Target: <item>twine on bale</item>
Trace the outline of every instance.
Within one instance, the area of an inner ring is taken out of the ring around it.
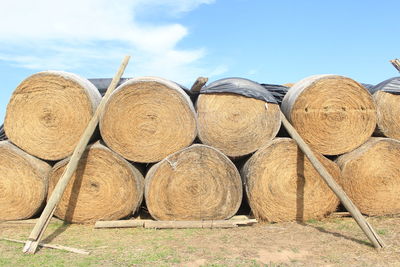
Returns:
[[[19,147],[33,155],[46,160],[59,160],[71,155],[80,137],[89,121],[93,115],[98,104],[101,98],[100,94],[93,84],[87,80],[74,74],[60,71],[46,71],[37,73],[25,79],[14,91],[7,107],[6,115],[4,125],[6,134],[11,141]]]
[[[264,144],[275,137],[280,127],[279,105],[261,100],[231,93],[220,93],[216,94],[201,94],[198,99],[196,106],[198,114],[199,132],[199,137],[202,143],[212,146],[220,150],[229,157],[237,157],[246,155],[255,151]]]
[[[143,197],[144,181],[143,175],[132,165],[120,156],[103,145],[98,142],[87,148],[80,161],[78,167],[66,189],[55,211],[55,216],[68,222],[77,223],[87,223],[94,222],[98,220],[114,220],[123,218],[133,214],[138,209]],[[65,159],[55,165],[50,176],[49,185],[49,197],[65,169],[69,159]]]
[[[242,198],[242,184],[240,176],[234,164],[223,154],[219,151],[211,147],[204,145],[196,144],[174,153],[155,165],[148,171],[145,181],[145,196],[147,207],[152,217],[158,220],[220,220],[232,217],[238,211]]]
[[[30,155],[7,141],[0,141],[0,221],[5,220],[17,220],[28,219],[35,215],[43,206],[46,197],[47,191],[48,175],[51,169],[50,165]]]
[[[304,139],[308,143],[317,151],[326,155],[338,155],[352,150],[364,143],[372,134],[375,128],[376,122],[376,109],[370,94],[363,86],[351,79],[342,76],[334,75],[315,75],[304,79],[292,86],[284,98],[282,104],[282,110],[289,120]]]
[[[258,150],[245,164],[241,171],[249,203],[252,210],[257,219],[270,222],[295,221],[303,221],[311,219],[319,219],[336,210],[339,200],[324,182],[318,173],[310,162],[297,146],[294,140],[287,138],[276,138]],[[336,180],[340,180],[340,171],[337,165],[320,154],[318,158]]]
[[[341,169],[343,177],[342,186],[347,194],[359,208],[361,212],[367,215],[383,215],[400,214],[400,141],[387,138],[371,138],[370,140],[352,152],[343,155],[338,158],[337,162]]]
[[[195,111],[192,103],[188,95],[176,84],[170,81],[156,77],[138,77],[130,80],[119,86],[112,95],[100,120],[100,128],[103,139],[108,146],[128,160],[144,163],[150,163],[159,161],[168,155],[188,146],[192,143],[197,134]]]

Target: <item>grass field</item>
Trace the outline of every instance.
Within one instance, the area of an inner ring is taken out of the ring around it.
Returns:
[[[164,266],[400,266],[400,218],[392,217],[377,217],[368,219],[389,246],[385,250],[375,251],[356,224],[351,218],[329,218],[322,221],[308,221],[304,223],[261,224],[231,229],[190,229],[174,230],[128,229],[94,229],[92,225],[66,225],[56,220],[50,224],[43,241],[83,249],[90,251],[91,255],[82,255],[50,249],[41,249],[36,255],[25,255],[21,252],[22,244],[5,241],[0,241],[0,266]],[[25,240],[31,231],[33,224],[12,224],[2,222],[0,226],[0,238],[4,237]]]

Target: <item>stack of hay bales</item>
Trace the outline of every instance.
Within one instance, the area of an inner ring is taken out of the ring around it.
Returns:
[[[1,174],[0,180],[1,190],[9,193],[2,195],[2,211],[10,215],[6,220],[28,218],[34,215],[43,205],[46,198],[51,192],[60,176],[70,156],[86,126],[100,102],[101,96],[96,87],[86,79],[71,73],[56,71],[47,71],[35,74],[27,78],[16,88],[8,104],[4,126],[7,136],[12,144],[7,142],[7,148],[12,146],[13,151],[19,151],[15,156],[6,151],[1,155],[0,159],[6,161],[1,167],[5,169]],[[87,151],[80,163],[74,177],[56,211],[56,216],[71,222],[90,222],[100,219],[120,219],[133,213],[141,203],[143,195],[143,176],[132,164],[99,143],[88,147]],[[29,213],[19,214],[15,209],[22,209],[12,196],[31,201],[35,208],[31,208]],[[51,170],[42,160],[53,162],[61,160]],[[98,138],[98,133],[93,136],[93,142]],[[32,198],[24,196],[32,192]]]
[[[357,195],[357,178],[353,173],[356,163],[365,169],[363,153],[375,153],[377,165],[380,161],[379,154],[388,156],[385,169],[396,165],[398,141],[368,141],[379,121],[371,94],[360,84],[348,78],[335,75],[319,75],[307,78],[289,87],[258,83],[242,78],[221,79],[204,86],[197,97],[174,82],[158,77],[141,77],[122,80],[111,96],[100,117],[99,128],[85,152],[55,212],[55,216],[72,223],[91,223],[98,220],[115,220],[131,216],[141,206],[143,198],[151,215],[156,220],[214,220],[227,219],[236,214],[242,202],[243,189],[254,215],[260,220],[273,222],[318,219],[337,209],[339,202],[291,138],[276,138],[281,125],[280,107],[330,173],[354,199],[367,197]],[[95,86],[87,80],[74,74],[63,72],[49,71],[35,74],[23,81],[14,92],[8,105],[4,128],[10,142],[0,142],[1,177],[0,187],[6,194],[0,196],[0,204],[5,207],[4,214],[14,214],[7,217],[0,212],[0,220],[29,218],[39,211],[51,193],[66,167],[72,152],[101,98],[101,92],[111,80],[93,79]],[[394,169],[386,179],[374,179],[381,184],[399,183],[394,179],[397,175]],[[336,156],[344,154],[335,162],[324,156]],[[393,185],[392,198],[394,204],[397,187]],[[16,206],[14,196],[24,199]],[[367,210],[367,214],[383,214]],[[383,213],[395,213],[397,208]],[[44,160],[54,165],[50,167]]]
[[[360,84],[348,78],[335,75],[317,75],[306,78],[292,86],[282,101],[282,110],[303,138],[316,151],[335,159],[341,170],[342,176],[337,181],[342,185],[344,190],[360,209],[362,213],[369,215],[384,215],[400,213],[398,197],[400,193],[400,180],[398,176],[398,141],[391,139],[400,137],[399,108],[400,78],[393,78],[385,81],[375,86],[366,84]],[[373,134],[377,136],[385,136],[390,138],[372,138]]]
[[[377,110],[377,122],[374,134],[375,137],[371,138],[364,144],[350,152],[340,156],[337,160],[342,172],[343,179],[342,184],[343,188],[349,196],[359,208],[361,212],[367,215],[387,215],[400,214],[400,178],[399,174],[400,154],[400,113],[400,77],[395,77],[384,81],[375,86],[371,85],[363,84],[371,93]]]

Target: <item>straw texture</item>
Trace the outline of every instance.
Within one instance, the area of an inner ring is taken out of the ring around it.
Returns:
[[[47,190],[48,176],[51,169],[50,165],[28,154],[7,141],[0,141],[0,220],[12,220],[29,219],[40,210],[46,198]]]
[[[146,176],[145,183],[145,196],[147,207],[152,217],[158,220],[217,220],[230,218],[236,213],[241,203],[242,197],[242,183],[238,172],[235,166],[227,157],[217,150],[209,146],[196,144],[175,153],[166,158],[152,167]]]
[[[396,139],[400,141],[400,95],[398,95],[383,91],[376,91],[373,95],[374,100],[377,108],[377,134]]]
[[[100,120],[100,129],[103,139],[108,146],[128,160],[144,163],[157,162],[164,158],[168,155],[192,144],[197,134],[195,110],[190,99],[178,85],[170,81],[155,77],[138,77],[130,80],[118,87],[111,97]]]
[[[276,136],[281,124],[278,104],[267,103],[264,101],[235,94],[227,93],[219,93],[217,94],[201,94],[198,99],[196,105],[198,116],[199,137],[203,144],[212,146],[220,150],[229,157],[239,157],[253,152],[270,140]]]
[[[302,221],[312,219],[319,219],[332,212],[337,208],[339,201],[335,195],[327,186],[309,161],[297,146],[294,140],[287,138],[276,138],[261,148],[246,162],[241,171],[242,179],[244,180],[247,197],[251,208],[256,218],[262,221],[274,222],[291,221]],[[338,181],[340,180],[340,171],[337,165],[333,162],[325,158],[321,154],[316,154],[319,159],[333,177]]]
[[[7,137],[15,144],[30,154],[46,160],[60,160],[70,155],[75,147],[88,122],[91,118],[101,98],[100,94],[96,88],[87,80],[74,74],[60,71],[45,71],[33,75],[25,79],[15,90],[12,95],[7,108],[4,126]]]
[[[371,138],[370,140],[357,149],[338,158],[337,162],[341,169],[343,178],[342,186],[345,191],[358,207],[362,213],[369,215],[381,215],[400,214],[400,141],[387,138]]]
[[[375,128],[377,119],[376,116],[376,109],[370,94],[363,86],[351,79],[345,77],[334,75],[316,75],[304,79],[292,86],[284,98],[282,104],[282,110],[289,120],[306,142],[312,146],[316,151],[326,155],[336,155],[348,152],[356,148],[368,140]]]
[[[71,223],[87,223],[94,222],[98,220],[115,220],[123,218],[132,214],[137,210],[142,201],[143,195],[144,183],[142,174],[132,165],[114,152],[98,142],[87,148],[80,162],[76,171],[72,177],[54,214],[59,218]],[[65,169],[69,159],[65,159],[54,166],[49,181],[49,197]]]

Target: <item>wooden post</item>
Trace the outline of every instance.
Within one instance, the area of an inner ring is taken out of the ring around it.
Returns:
[[[102,113],[109,98],[112,92],[116,87],[121,77],[122,76],[129,61],[130,57],[126,56],[123,60],[119,69],[108,88],[106,93],[102,99],[93,116],[89,122],[75,149],[63,174],[54,189],[38,221],[34,227],[23,249],[23,252],[31,254],[35,253],[45,230],[46,230],[48,224],[71,178],[77,167],[83,153],[98,124],[100,114]]]
[[[202,87],[207,83],[208,79],[209,78],[203,77],[199,77],[192,86],[190,90],[191,92],[195,93],[199,93]]]
[[[395,68],[400,72],[400,60],[398,59],[393,59],[395,60],[390,60],[390,61]]]
[[[231,228],[239,226],[253,225],[253,224],[257,223],[257,219],[242,219],[239,218],[235,219],[226,220],[202,221],[165,221],[143,220],[127,220],[105,221],[98,221],[94,224],[96,229],[105,228],[131,228],[142,227],[146,228],[167,229],[173,229],[196,228]]]
[[[385,245],[383,241],[368,222],[364,218],[359,210],[354,204],[344,191],[336,182],[330,174],[316,157],[309,146],[305,142],[286,118],[284,114],[281,111],[281,118],[282,122],[290,136],[296,141],[299,147],[302,151],[307,157],[325,182],[329,187],[337,196],[345,207],[351,214],[352,216],[374,246],[378,249],[385,247]]]
[[[70,247],[59,245],[55,245],[39,243],[39,246],[46,248],[50,248],[55,249],[67,251],[79,254],[88,255],[90,254],[90,252],[80,249]],[[11,242],[20,243],[25,244],[25,241],[13,239],[6,238],[2,238],[2,240],[5,240]]]

